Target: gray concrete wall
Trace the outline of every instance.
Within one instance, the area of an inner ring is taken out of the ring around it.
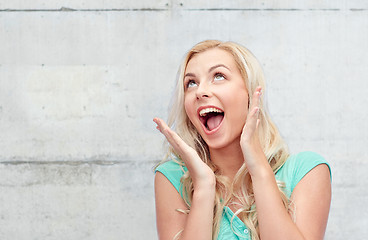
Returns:
[[[156,239],[152,166],[162,158],[162,138],[156,131],[151,119],[155,116],[166,117],[178,65],[185,51],[199,41],[212,38],[237,41],[250,48],[263,64],[268,84],[267,94],[270,111],[292,151],[313,150],[325,156],[331,164],[333,171],[333,198],[326,239],[364,239],[368,232],[367,150],[368,130],[367,122],[368,90],[368,2],[364,0],[312,1],[179,1],[175,0],[137,1],[84,1],[0,0],[0,239],[34,240],[41,239]]]

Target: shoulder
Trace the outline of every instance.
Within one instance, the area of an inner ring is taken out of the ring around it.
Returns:
[[[290,197],[291,203],[291,208],[296,224],[305,237],[309,239],[322,239],[325,231],[331,202],[331,174],[329,165],[323,157],[315,153],[309,152],[297,154],[294,160],[293,178],[291,183],[292,189],[292,193]]]
[[[179,211],[188,209],[187,205],[179,193],[181,176],[184,174],[184,169],[178,162],[172,161],[165,162],[156,167],[155,172],[155,182],[154,186],[155,192],[156,218],[157,229],[160,239],[173,239],[175,235],[182,230],[188,216]]]
[[[284,164],[278,171],[275,175],[276,175],[276,179],[284,183],[286,190],[286,194],[290,197],[291,194],[296,186],[301,180],[304,176],[317,166],[323,164],[327,165],[331,174],[331,170],[329,165],[325,158],[318,154],[314,152],[309,151],[305,151],[297,154],[291,155],[289,157]]]
[[[172,160],[165,162],[161,164],[155,169],[155,173],[159,172],[163,174],[176,189],[179,193],[180,191],[180,180],[181,178],[187,170],[187,168],[178,160],[173,160],[172,158]]]

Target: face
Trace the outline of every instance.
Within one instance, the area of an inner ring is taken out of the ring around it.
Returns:
[[[184,98],[185,110],[190,120],[209,147],[211,149],[219,149],[224,148],[239,141],[242,130],[245,123],[248,111],[248,93],[243,79],[233,57],[229,52],[218,48],[214,48],[195,55],[189,62],[185,71],[184,84],[185,93]]]

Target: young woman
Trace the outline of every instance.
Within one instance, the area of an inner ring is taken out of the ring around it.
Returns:
[[[312,152],[304,152],[294,155],[289,155],[287,148],[278,131],[265,110],[262,95],[265,89],[263,75],[260,65],[254,56],[245,48],[235,43],[210,40],[195,45],[187,54],[181,66],[173,104],[167,125],[164,121],[158,118],[153,119],[158,129],[166,138],[169,144],[168,153],[169,160],[156,167],[155,189],[157,224],[159,239],[188,239],[193,240],[208,239],[251,239],[274,240],[323,239],[328,217],[331,198],[330,171],[328,164],[320,155]]]

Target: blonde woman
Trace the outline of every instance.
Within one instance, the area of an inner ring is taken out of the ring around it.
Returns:
[[[209,40],[197,44],[188,52],[180,68],[174,100],[167,124],[159,118],[154,119],[158,129],[166,138],[169,144],[168,153],[169,160],[156,167],[155,184],[156,214],[159,239],[163,240],[176,239],[202,240],[219,239],[229,240],[236,239],[289,240],[308,239],[323,239],[328,217],[331,198],[330,169],[325,160],[318,153],[306,152],[290,155],[284,142],[264,107],[263,96],[265,85],[262,70],[256,58],[245,48],[235,43]]]

